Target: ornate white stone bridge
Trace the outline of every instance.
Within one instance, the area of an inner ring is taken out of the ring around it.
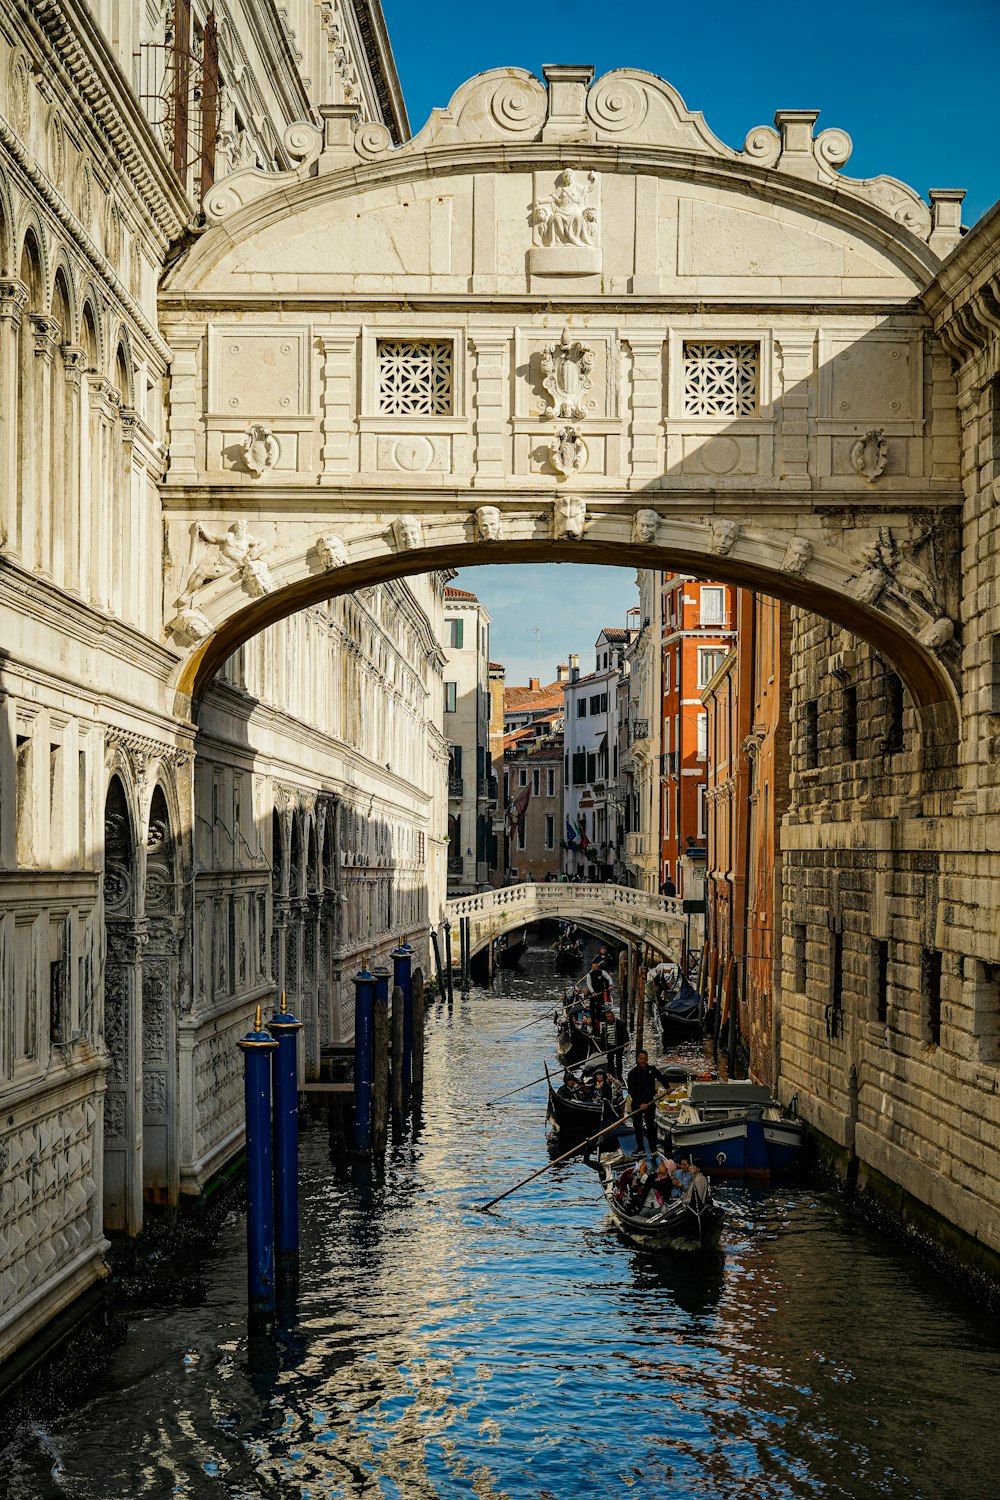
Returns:
[[[542,919],[571,919],[583,927],[622,941],[642,941],[659,953],[680,953],[685,920],[681,901],[618,885],[598,883],[553,882],[549,883],[524,883],[450,900],[446,908],[447,919],[456,925],[462,917],[470,920],[470,951],[474,954],[492,939]]]

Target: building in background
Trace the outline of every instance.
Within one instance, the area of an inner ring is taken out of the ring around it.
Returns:
[[[701,694],[733,644],[736,635],[735,590],[730,586],[665,572],[660,575],[661,696],[662,714],[659,728],[660,780],[660,883],[672,883],[679,897],[698,900],[701,891],[691,889],[693,873],[702,867],[706,834],[705,804],[706,786],[706,721]]]
[[[630,614],[637,626],[626,648],[619,681],[618,761],[619,771],[618,785],[609,791],[609,800],[623,815],[615,877],[625,884],[656,893],[660,884],[660,777],[659,744],[661,699],[660,676],[661,669],[659,571],[641,570],[637,575],[640,603]]]
[[[790,607],[773,599],[740,589],[735,591],[736,640],[703,690],[707,760],[707,998],[716,1011],[721,1032],[734,1057],[739,1044],[744,1050],[739,1060],[764,1082],[774,1083],[775,1008],[780,1001],[781,944],[774,935],[781,908],[780,827],[790,800]],[[845,734],[857,734],[856,704],[851,718],[848,698]]]
[[[564,872],[569,876],[597,880],[613,879],[619,854],[619,803],[609,802],[609,791],[619,783],[619,690],[626,669],[626,649],[634,633],[631,629],[604,627],[594,643],[595,671],[581,677],[578,654],[570,656],[568,681],[563,684],[565,707],[564,730]]]
[[[504,801],[506,808],[506,878],[511,881],[555,879],[561,870],[563,829],[563,719],[561,711],[542,717],[508,735],[503,758]]]
[[[490,711],[489,626],[492,618],[475,593],[450,586],[445,591],[444,735],[449,747],[448,788],[448,896],[471,894],[488,884],[493,825],[492,812],[496,795],[490,751]]]

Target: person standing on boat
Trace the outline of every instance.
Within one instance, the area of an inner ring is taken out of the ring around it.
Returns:
[[[584,981],[585,992],[589,999],[592,1033],[596,1039],[599,1035],[604,1022],[604,1013],[611,994],[611,976],[601,966],[600,958],[595,956],[591,964],[591,968]]]
[[[650,1153],[656,1153],[657,1140],[655,1100],[657,1083],[667,1090],[671,1084],[658,1068],[649,1064],[648,1052],[642,1050],[637,1053],[636,1064],[629,1072],[626,1082],[626,1087],[629,1100],[628,1109],[633,1113],[633,1121],[639,1153],[644,1153],[644,1137],[648,1142]]]
[[[681,978],[680,967],[672,957],[668,957],[649,971],[647,978],[647,985],[651,984],[658,998],[671,998],[679,986]]]

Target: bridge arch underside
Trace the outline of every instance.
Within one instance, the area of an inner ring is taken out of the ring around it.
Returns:
[[[861,527],[845,528],[838,549],[811,540],[803,519],[779,510],[769,513],[749,499],[739,508],[728,493],[726,511],[741,516],[724,535],[732,542],[723,554],[713,544],[720,525],[719,517],[671,517],[660,503],[655,542],[635,541],[637,509],[649,520],[649,509],[620,501],[590,501],[579,539],[552,538],[552,504],[540,511],[538,500],[500,506],[502,541],[479,540],[475,513],[445,513],[440,501],[433,512],[406,516],[416,522],[421,542],[400,552],[386,536],[386,517],[377,528],[344,525],[342,538],[350,550],[350,560],[332,570],[323,566],[321,525],[331,528],[331,515],[301,525],[302,541],[270,562],[273,590],[249,601],[237,578],[211,584],[198,604],[210,632],[187,652],[175,677],[179,712],[194,713],[224,661],[247,640],[276,621],[319,602],[392,579],[434,570],[476,565],[550,562],[665,569],[749,587],[824,616],[867,642],[899,673],[915,703],[924,748],[941,765],[953,757],[959,733],[958,699],[953,680],[959,661],[957,641],[950,639],[933,648],[922,640],[936,623],[929,612],[886,585],[873,605],[857,598],[858,581],[882,584],[863,556],[877,545],[881,516]],[[806,575],[792,574],[783,563],[796,543],[808,543],[810,559]]]

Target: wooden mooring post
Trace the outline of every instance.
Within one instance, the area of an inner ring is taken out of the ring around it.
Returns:
[[[424,978],[422,968],[417,967],[412,976],[412,1043],[411,1082],[413,1094],[418,1099],[422,1093],[424,1074],[425,1012]]]
[[[372,1156],[383,1157],[386,1149],[388,1136],[390,1080],[390,1023],[388,1007],[385,998],[377,997],[374,1010],[373,1027],[372,1127]]]
[[[391,1005],[391,1099],[393,1115],[397,1119],[402,1117],[404,1104],[404,1086],[403,1069],[404,1047],[404,991],[397,985],[392,988]]]

